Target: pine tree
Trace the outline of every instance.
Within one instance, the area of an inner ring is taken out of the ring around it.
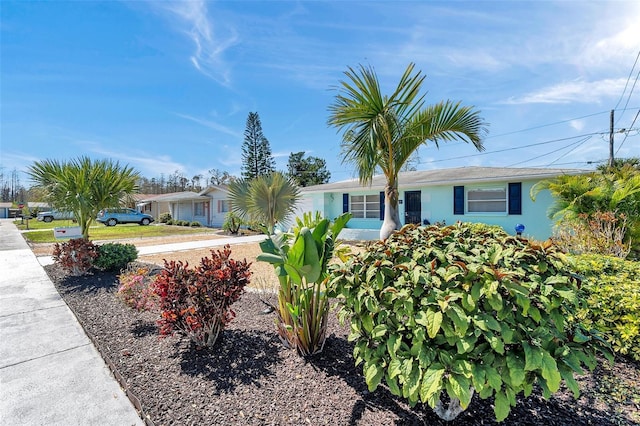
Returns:
[[[242,169],[241,174],[244,179],[250,180],[256,177],[267,175],[275,170],[275,161],[272,155],[269,142],[263,134],[260,119],[258,113],[250,112],[247,119],[246,125],[244,142],[242,148]]]
[[[320,158],[311,156],[304,158],[305,151],[295,153],[291,153],[288,162],[288,174],[299,186],[303,187],[327,183],[331,177],[331,173],[326,169],[326,161]]]

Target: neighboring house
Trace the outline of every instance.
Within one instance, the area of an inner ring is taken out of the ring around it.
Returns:
[[[163,213],[170,213],[170,207],[169,202],[163,199],[162,197],[178,194],[181,193],[169,193],[167,194],[132,194],[132,197],[135,202],[135,208],[143,213],[151,214],[157,221]]]
[[[166,203],[168,207],[168,211],[171,215],[172,219],[177,220],[185,220],[191,222],[196,221],[205,226],[211,226],[210,219],[210,213],[211,197],[200,195],[194,192],[187,191],[167,194],[155,195],[151,198],[145,199],[140,201],[139,205],[143,203],[150,203],[150,209],[153,209],[154,203],[158,208],[158,212],[162,203]],[[149,213],[158,218],[155,214]]]
[[[9,209],[11,209],[13,203],[9,202],[0,202],[0,219],[5,218],[9,218]]]
[[[508,233],[515,233],[514,227],[518,224],[526,225],[523,235],[543,240],[551,236],[553,223],[547,216],[547,210],[554,200],[548,191],[541,192],[533,203],[529,195],[531,187],[541,180],[552,178],[565,174],[580,174],[589,172],[585,170],[564,169],[463,167],[448,169],[399,173],[399,213],[402,224],[413,223],[427,224],[440,223],[452,224],[458,221],[477,222],[502,226]],[[364,187],[355,179],[301,188],[302,199],[297,208],[296,215],[309,211],[319,211],[324,217],[333,218],[349,210],[353,216],[341,237],[345,239],[377,239],[384,215],[384,187],[387,181],[383,175],[374,177],[370,187]]]
[[[199,195],[209,197],[211,201],[210,207],[209,226],[218,228],[222,228],[226,218],[227,214],[230,210],[230,206],[228,198],[228,189],[226,185],[210,186],[199,193]]]
[[[45,211],[43,210],[51,209],[50,204],[46,202],[27,202],[27,206],[30,211],[36,209],[40,211]]]

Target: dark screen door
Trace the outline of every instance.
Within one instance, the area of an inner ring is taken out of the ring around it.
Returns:
[[[422,220],[421,219],[421,191],[406,191],[404,196],[405,202],[405,224],[420,224]]]

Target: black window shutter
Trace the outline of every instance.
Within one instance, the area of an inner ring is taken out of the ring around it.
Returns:
[[[349,194],[347,193],[343,193],[343,213],[345,213],[349,211]]]
[[[464,190],[464,186],[454,186],[454,194],[453,205],[454,203],[453,213],[456,215],[464,215],[464,205],[465,201]]]
[[[508,194],[509,198],[508,203],[508,215],[522,215],[522,185],[519,181],[515,183],[508,183]]]
[[[383,191],[381,191],[380,194],[380,203],[379,212],[380,220],[384,220],[385,202],[385,195]]]

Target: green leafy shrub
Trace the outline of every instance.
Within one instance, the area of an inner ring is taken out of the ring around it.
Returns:
[[[159,222],[162,223],[168,223],[172,218],[171,213],[167,212],[163,213],[159,216]]]
[[[203,225],[199,222],[197,221],[194,221],[190,222],[189,226],[192,227],[200,227]]]
[[[222,227],[223,230],[232,234],[238,234],[240,228],[244,223],[243,219],[239,215],[232,211],[229,211],[225,217],[225,220]]]
[[[345,265],[334,268],[330,285],[341,300],[341,317],[351,321],[350,340],[355,341],[354,356],[357,365],[362,363],[366,382],[371,391],[384,382],[393,394],[407,398],[412,405],[420,401],[429,404],[440,417],[451,420],[468,406],[475,392],[483,399],[495,397],[495,417],[499,422],[507,417],[520,391],[529,396],[537,382],[546,398],[558,390],[563,380],[576,396],[580,392],[573,373],[583,374],[582,366],[595,367],[597,350],[606,351],[604,341],[584,329],[573,317],[581,302],[576,294],[578,287],[567,266],[565,255],[549,242],[537,244],[490,230],[482,231],[463,223],[442,228],[407,226],[384,241],[370,244],[364,253],[353,256]],[[441,397],[445,392],[451,402],[445,410]]]
[[[166,224],[169,225],[174,225],[175,223],[176,222],[172,219],[168,219],[170,220],[167,220]]]
[[[175,224],[181,226],[189,226],[190,224],[190,222],[186,220],[178,220],[180,221],[176,221]]]
[[[269,262],[273,265],[280,284],[278,292],[278,306],[274,308],[277,314],[277,330],[281,340],[287,347],[295,348],[300,355],[306,356],[321,352],[324,346],[329,308],[329,299],[325,287],[328,276],[328,262],[332,259],[338,235],[352,216],[347,213],[340,216],[333,222],[322,218],[318,215],[305,214],[302,219],[297,218],[297,224],[292,233],[278,233],[259,243],[263,253],[257,256],[257,260]]]
[[[98,257],[93,261],[93,266],[102,270],[120,270],[126,267],[131,262],[137,259],[138,253],[137,249],[133,244],[111,243],[106,243],[97,246]]]
[[[92,268],[94,260],[98,257],[98,249],[91,241],[80,238],[75,239],[70,239],[69,241],[55,244],[52,255],[54,262],[58,264],[71,275],[76,276],[84,275]]]
[[[177,330],[184,332],[198,346],[213,347],[221,331],[236,316],[230,307],[241,295],[250,278],[250,262],[230,259],[231,251],[228,245],[221,251],[211,251],[211,258],[207,257],[202,258],[199,266],[190,269],[187,263],[171,261],[165,261],[164,269],[156,278],[154,291],[159,296],[159,307],[161,311],[160,335],[168,335]]]
[[[158,303],[158,297],[154,292],[156,272],[149,267],[132,266],[130,264],[118,277],[119,285],[115,296],[128,306],[139,311],[151,310],[156,308]]]
[[[488,232],[497,237],[507,237],[509,234],[505,231],[503,227],[499,225],[490,225],[486,223],[476,222],[470,222],[465,224],[465,226],[468,226],[472,233],[476,233],[483,234]]]
[[[629,356],[635,360],[640,362],[640,263],[609,256],[595,255],[573,256],[575,271],[585,277],[582,289],[587,299],[587,306],[580,311],[579,317],[588,328],[594,327],[601,332],[617,353]]]

